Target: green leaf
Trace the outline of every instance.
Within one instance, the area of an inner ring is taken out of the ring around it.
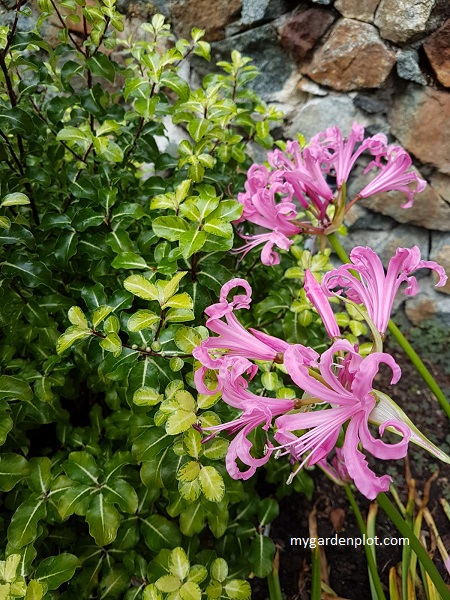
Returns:
[[[171,297],[162,307],[163,308],[169,307],[187,309],[193,309],[193,302],[191,297],[186,292],[182,292],[184,293],[177,294]]]
[[[116,163],[120,163],[124,160],[124,155],[123,151],[119,145],[115,142],[107,138],[94,138],[93,142],[95,150],[98,156],[106,161]]]
[[[11,193],[6,195],[3,199],[1,203],[2,208],[3,207],[25,205],[31,204],[29,198],[25,194],[18,192],[14,192],[16,193]]]
[[[247,581],[235,579],[228,582],[225,586],[225,591],[228,597],[233,600],[250,600],[251,596],[251,589],[250,585]]]
[[[117,255],[111,264],[114,268],[119,269],[149,269],[149,267],[144,259],[138,254],[131,252],[124,252]]]
[[[9,229],[11,226],[11,222],[9,218],[5,216],[0,216],[0,228],[3,229]]]
[[[124,280],[124,285],[125,289],[130,292],[134,295],[139,297],[145,300],[155,300],[159,301],[160,295],[157,287],[142,275],[133,275]]]
[[[142,387],[134,392],[133,397],[133,402],[138,406],[153,406],[159,403],[164,397],[156,390],[152,388],[148,387]]]
[[[104,493],[105,499],[112,503],[117,504],[122,511],[127,513],[134,514],[138,507],[138,497],[134,488],[129,483],[122,479],[112,478],[110,484],[103,483],[102,490]]]
[[[166,432],[170,435],[176,435],[185,431],[188,429],[196,422],[197,418],[196,414],[193,412],[180,409],[174,412],[168,419],[165,426]]]
[[[92,317],[92,323],[94,328],[98,328],[97,327],[110,313],[114,311],[114,307],[109,306],[105,305],[100,306],[94,310]]]
[[[194,329],[190,327],[184,326],[180,326],[177,330],[174,337],[174,341],[178,348],[183,352],[187,353],[191,353],[194,348],[200,345],[202,339],[199,333]]]
[[[205,457],[211,460],[219,460],[225,457],[227,453],[229,445],[229,441],[225,439],[221,438],[217,438],[205,447],[204,448],[203,453]]]
[[[179,96],[180,100],[185,101],[189,99],[190,93],[190,89],[188,83],[173,71],[165,71],[162,75],[160,79],[160,85],[168,87],[171,89]]]
[[[69,455],[68,460],[64,462],[63,467],[67,475],[73,480],[86,485],[97,485],[100,472],[94,459],[88,452],[82,451],[77,452],[71,452]]]
[[[212,578],[222,583],[228,576],[228,566],[226,561],[222,558],[217,558],[211,563],[210,572]]]
[[[175,308],[171,308],[166,314],[165,319],[168,322],[174,322],[174,323],[187,321],[194,320],[195,318],[194,312],[188,309]]]
[[[205,511],[203,507],[200,503],[196,502],[189,505],[180,515],[180,529],[183,534],[190,537],[199,534],[203,529],[205,525]]]
[[[173,575],[164,575],[158,579],[155,583],[156,587],[161,591],[165,593],[169,593],[174,592],[181,587],[182,583],[178,577]]]
[[[24,600],[42,600],[43,597],[46,591],[46,586],[39,582],[35,580],[31,580],[28,585],[26,595]]]
[[[50,287],[52,283],[52,273],[41,261],[32,261],[27,260],[27,256],[22,252],[16,252],[7,259],[9,260],[2,262],[2,272],[6,275],[14,278],[19,276],[27,287],[31,287],[33,288],[41,286]]]
[[[224,496],[225,490],[225,486],[221,475],[213,466],[207,466],[201,468],[199,478],[202,491],[206,499],[213,502],[220,502]]]
[[[21,108],[15,107],[11,109],[5,109],[4,107],[0,107],[0,129],[10,133],[23,135],[29,137],[34,128],[33,122],[29,115],[23,110]]]
[[[75,127],[68,126],[58,131],[57,139],[64,141],[69,141],[81,146],[85,150],[87,150],[92,140],[92,135]]]
[[[227,238],[229,239],[233,237],[233,229],[231,223],[228,222],[222,219],[209,219],[204,225],[204,231],[211,233],[217,236]]]
[[[38,535],[37,530],[39,521],[45,518],[47,513],[45,501],[34,493],[30,498],[21,504],[13,515],[8,530],[8,541],[13,547],[19,549],[33,542]]]
[[[202,248],[205,242],[207,237],[206,232],[199,230],[191,230],[185,232],[180,238],[180,246],[181,252],[184,258],[187,259]]]
[[[193,481],[187,482],[180,482],[178,487],[180,496],[187,501],[192,502],[198,499],[201,493],[201,489],[200,484],[198,479],[194,479]]]
[[[142,534],[146,544],[152,551],[157,552],[164,548],[172,549],[181,545],[181,533],[175,524],[159,514],[154,514],[149,517],[142,520],[141,527]]]
[[[114,332],[110,333],[104,338],[100,341],[100,345],[105,351],[113,353],[114,357],[119,357],[122,351],[122,343],[120,338],[118,334]]]
[[[239,202],[234,200],[226,200],[220,202],[218,206],[210,215],[210,219],[219,219],[227,221],[234,221],[240,218],[242,214],[243,209],[243,205]]]
[[[184,464],[179,470],[177,474],[177,480],[184,482],[190,482],[197,478],[200,472],[200,464],[196,461],[191,461]]]
[[[186,581],[179,590],[179,594],[182,600],[201,600],[202,592],[199,586],[195,582],[191,581]]]
[[[272,570],[275,551],[275,546],[272,540],[266,536],[258,534],[253,540],[251,544],[249,555],[248,555],[253,572],[258,577],[267,577]]]
[[[160,318],[157,314],[149,310],[143,309],[139,310],[128,319],[127,326],[128,330],[132,332],[137,332],[151,327],[154,323],[159,322]]]
[[[89,532],[98,546],[104,546],[110,544],[115,540],[120,523],[120,516],[115,507],[106,501],[103,493],[98,493],[93,499],[86,513],[86,520],[89,526]]]
[[[111,60],[105,55],[98,51],[95,55],[91,57],[86,60],[86,64],[92,74],[96,76],[105,78],[111,82],[113,82],[115,77],[115,69],[113,65]]]
[[[28,402],[32,400],[32,391],[28,383],[14,376],[2,375],[0,377],[0,400],[6,398],[12,398]]]
[[[41,583],[45,584],[49,590],[57,590],[62,583],[70,580],[73,576],[77,568],[81,566],[81,562],[75,555],[67,553],[63,553],[56,556],[52,556],[45,559],[38,566],[34,574],[34,579]]]
[[[279,506],[277,501],[271,498],[264,498],[259,504],[258,510],[258,514],[259,524],[261,527],[267,524],[272,522],[279,514]]]
[[[182,235],[188,230],[188,225],[185,220],[180,217],[174,216],[162,216],[153,220],[152,224],[152,228],[155,234],[156,235],[170,241],[178,241]]]
[[[185,579],[189,571],[190,567],[190,563],[183,548],[179,547],[180,548],[176,548],[171,552],[169,565],[170,571],[173,575],[181,580]]]
[[[88,322],[82,310],[77,306],[72,306],[68,312],[68,316],[69,320],[72,324],[72,325],[76,326],[85,330],[88,329]]]
[[[30,472],[30,468],[29,464],[25,458],[17,454],[9,454],[5,453],[0,455],[0,491],[9,492],[22,478],[28,476]]]
[[[85,339],[91,335],[90,330],[83,329],[77,326],[70,326],[65,333],[61,335],[58,339],[56,347],[57,354],[61,354],[70,347],[77,341]]]

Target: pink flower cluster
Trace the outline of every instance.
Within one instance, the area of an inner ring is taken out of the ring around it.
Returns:
[[[311,348],[298,344],[292,344],[254,329],[246,329],[233,313],[240,309],[249,309],[252,290],[245,279],[233,279],[222,287],[219,302],[206,309],[208,329],[218,335],[210,337],[194,349],[193,353],[200,365],[195,372],[195,382],[199,393],[211,395],[221,391],[223,401],[242,412],[239,417],[227,423],[205,428],[208,433],[205,442],[222,430],[235,435],[230,444],[226,458],[226,468],[234,479],[248,479],[255,473],[256,468],[266,463],[275,450],[276,456],[289,455],[291,463],[299,463],[291,478],[303,467],[323,463],[336,447],[339,434],[346,425],[342,449],[337,448],[340,472],[351,478],[362,493],[373,500],[379,492],[388,490],[391,479],[388,475],[378,477],[369,467],[362,449],[381,459],[394,459],[406,456],[409,441],[419,441],[433,453],[433,446],[423,442],[423,437],[390,398],[373,389],[374,379],[382,363],[392,370],[392,385],[400,379],[400,368],[389,354],[376,351],[363,358],[349,341],[339,338],[340,332],[328,300],[329,296],[343,291],[355,302],[363,304],[380,333],[384,332],[395,293],[403,281],[407,282],[406,294],[416,294],[417,283],[411,272],[422,267],[434,269],[439,275],[438,285],[445,285],[446,277],[442,268],[434,262],[421,261],[419,249],[399,249],[390,263],[386,275],[377,255],[369,248],[358,247],[351,253],[352,263],[329,272],[320,286],[309,272],[305,282],[307,294],[321,315],[333,343],[321,356]],[[259,367],[254,361],[267,361],[283,366],[283,371],[302,392],[302,399],[272,398],[257,395],[249,389]],[[248,434],[260,425],[268,434],[263,456],[255,456]],[[369,429],[370,420],[378,423],[380,436],[388,426],[402,437],[398,443],[390,445],[372,435]],[[228,298],[235,288],[242,288],[244,293]],[[275,430],[271,440],[268,430]]]
[[[388,145],[386,136],[380,133],[364,140],[364,127],[354,123],[350,134],[346,140],[337,126],[315,135],[308,146],[301,148],[297,141],[287,141],[285,153],[278,149],[268,154],[269,167],[255,164],[249,169],[244,193],[238,194],[238,200],[243,206],[243,214],[235,224],[247,221],[269,231],[253,235],[241,235],[247,243],[233,252],[244,255],[255,247],[264,244],[260,260],[266,265],[274,265],[280,263],[280,258],[274,247],[287,251],[293,242],[290,238],[299,233],[317,235],[329,233],[338,228],[347,209],[359,198],[365,198],[381,192],[396,190],[407,193],[408,199],[403,208],[412,206],[414,194],[423,190],[427,183],[410,170],[412,162],[410,157],[402,147],[397,145]],[[346,208],[344,186],[357,159],[364,152],[368,152],[374,158],[365,170],[378,169],[374,179],[358,193]],[[331,205],[335,206],[334,215],[328,210]],[[305,211],[309,218],[305,220]]]

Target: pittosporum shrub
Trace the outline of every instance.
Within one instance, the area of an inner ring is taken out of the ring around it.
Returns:
[[[140,40],[120,39],[122,17],[111,0],[92,3],[41,1],[37,29],[22,32],[16,20],[0,29],[0,241],[2,249],[0,317],[3,335],[0,347],[0,474],[3,562],[0,569],[0,594],[6,598],[185,598],[249,597],[249,585],[243,581],[251,572],[263,576],[270,570],[275,546],[262,530],[277,514],[277,501],[259,497],[252,484],[231,480],[222,464],[229,442],[222,438],[202,444],[202,436],[192,425],[211,426],[229,418],[229,408],[215,404],[218,398],[197,394],[194,386],[192,349],[205,338],[203,310],[215,301],[222,285],[236,274],[237,259],[228,253],[234,243],[231,222],[239,218],[243,209],[234,197],[243,186],[252,146],[272,147],[270,128],[281,116],[245,87],[258,73],[247,59],[234,52],[230,63],[222,63],[223,75],[209,75],[198,89],[192,89],[178,72],[191,52],[209,60],[209,45],[201,39],[203,31],[193,29],[192,39],[175,41],[160,14],[142,27]],[[259,303],[254,319],[290,330],[297,313],[290,310],[291,301],[299,295],[295,287],[282,292],[283,304],[267,292],[277,289],[277,275],[272,282],[254,271]],[[38,32],[50,18],[60,23],[59,43],[53,48]],[[178,126],[183,138],[176,145],[165,133],[168,122]],[[85,37],[74,37],[67,25],[82,20]],[[311,494],[311,479],[302,473],[295,486]],[[294,256],[283,258],[287,268],[295,265]]]

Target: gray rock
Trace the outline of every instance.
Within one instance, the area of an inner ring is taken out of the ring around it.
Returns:
[[[426,85],[427,81],[419,67],[419,59],[418,52],[413,49],[402,49],[397,52],[397,73],[402,79],[413,81],[422,85]]]
[[[393,42],[405,42],[425,32],[427,27],[427,22],[430,17],[433,8],[435,4],[435,0],[423,0],[419,1],[403,0],[381,0],[375,16],[375,24],[379,29],[382,37]]]
[[[395,95],[393,105],[389,117],[392,132],[404,147],[418,159],[424,163],[428,163],[436,167],[443,173],[450,175],[450,93],[410,83],[402,93]]]
[[[372,23],[373,21],[375,11],[379,3],[379,0],[336,0],[335,7],[344,17],[360,20],[366,22]]]
[[[292,122],[286,129],[286,135],[291,138],[295,137],[297,133],[302,133],[307,139],[331,126],[338,125],[346,134],[350,131],[354,121],[364,125],[368,125],[368,118],[355,107],[350,97],[345,95],[330,95],[322,98],[314,98],[308,101],[298,109]]]
[[[236,50],[253,59],[254,63],[260,71],[260,75],[249,86],[266,100],[270,100],[282,87],[296,69],[294,64],[286,52],[279,47],[276,31],[271,25],[265,25],[223,40],[211,44],[211,59],[210,63],[193,58],[192,65],[195,71],[202,77],[210,72],[216,72],[220,70],[214,65],[219,61],[229,61],[232,50]]]
[[[414,325],[430,320],[450,328],[450,296],[444,296],[438,292],[434,286],[434,281],[430,276],[426,280],[422,280],[419,284],[420,288],[420,292],[415,296],[406,300],[405,307],[405,311],[408,318]]]
[[[354,246],[369,246],[379,255],[385,267],[391,258],[395,255],[397,248],[403,247],[410,248],[415,245],[419,247],[423,259],[427,259],[428,255],[428,232],[421,228],[405,225],[401,225],[389,230],[374,231],[369,229],[352,230],[351,236],[339,239],[348,254]],[[420,270],[417,275],[420,277]],[[423,274],[428,275],[424,270]]]
[[[395,220],[389,217],[373,212],[367,208],[363,207],[360,203],[356,203],[347,213],[344,220],[344,224],[351,230],[352,234],[355,230],[366,229],[373,231],[389,231],[393,229],[398,225]]]
[[[251,25],[263,20],[271,20],[279,17],[293,10],[298,3],[296,0],[243,0],[242,6],[241,21],[241,25]]]
[[[450,233],[431,232],[431,244],[430,259],[435,261],[444,268],[449,279],[445,286],[435,289],[439,292],[450,295]]]

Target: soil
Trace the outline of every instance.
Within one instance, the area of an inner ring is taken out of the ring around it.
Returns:
[[[317,469],[312,472],[315,482],[314,498],[310,501],[303,495],[294,493],[280,502],[280,515],[272,524],[270,534],[279,549],[279,572],[282,591],[285,600],[309,600],[311,577],[310,562],[311,550],[291,544],[291,537],[308,537],[308,517],[313,505],[317,508],[318,536],[323,537],[333,537],[337,532],[332,523],[338,528],[338,537],[358,538],[361,534],[343,488],[330,481],[323,473]],[[405,411],[418,428],[432,441],[446,452],[450,451],[450,432],[448,419],[431,392],[400,349],[386,347],[402,368],[402,379],[394,386],[389,386],[390,372],[381,372],[376,382],[377,388],[389,394]],[[446,549],[450,552],[450,523],[441,506],[440,499],[444,498],[450,502],[450,465],[442,463],[417,446],[410,444],[408,457],[404,460],[394,461],[375,461],[372,457],[368,457],[369,466],[378,474],[389,473],[393,478],[394,484],[403,503],[407,501],[408,487],[404,474],[410,469],[411,475],[416,481],[416,490],[421,494],[427,480],[438,469],[438,475],[432,484],[428,506]],[[365,556],[363,547],[341,546],[329,546],[324,547],[329,576],[329,585],[338,597],[350,600],[369,600],[371,596]],[[381,579],[387,595],[389,570],[401,561],[402,549],[391,545],[376,547],[376,559]],[[380,508],[376,520],[376,534],[381,538],[397,538],[401,536]],[[252,582],[254,600],[264,600],[269,597],[266,581],[256,577]],[[450,375],[442,372],[442,368],[437,372],[436,363],[427,363],[443,390],[450,391]],[[450,586],[450,577],[446,571],[437,549],[432,554],[434,562],[446,583]],[[356,492],[357,502],[365,518],[370,502]],[[435,541],[428,531],[428,527],[424,523],[422,527],[429,545],[435,546]]]

